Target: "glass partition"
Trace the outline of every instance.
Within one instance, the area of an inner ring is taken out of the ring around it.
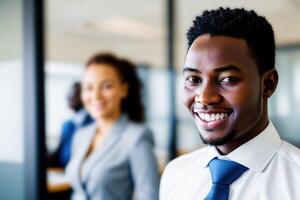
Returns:
[[[299,91],[300,81],[299,77],[300,75],[300,47],[294,47],[290,48],[279,48],[277,52],[276,67],[278,71],[279,75],[279,83],[276,91],[270,102],[270,117],[282,138],[295,145],[300,147],[300,134],[299,136],[300,123],[299,125],[300,119],[299,115],[300,113],[300,89]]]
[[[25,192],[24,185],[24,151],[23,110],[23,102],[24,98],[23,87],[23,57],[22,49],[23,45],[22,32],[22,0],[1,0],[0,5],[0,65],[0,90],[1,94],[0,107],[1,112],[0,119],[0,199],[20,200],[24,199]]]

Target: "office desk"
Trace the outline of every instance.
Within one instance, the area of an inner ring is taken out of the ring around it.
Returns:
[[[66,192],[71,190],[71,187],[67,180],[65,176],[64,171],[62,168],[48,168],[47,171],[47,189],[48,193],[55,193]]]

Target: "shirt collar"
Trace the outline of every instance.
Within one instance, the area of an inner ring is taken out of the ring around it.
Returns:
[[[259,134],[255,137],[225,156],[220,155],[216,148],[213,146],[208,146],[207,151],[206,157],[203,163],[203,167],[207,167],[209,162],[216,157],[225,157],[225,159],[229,159],[241,164],[256,172],[262,172],[268,164],[279,149],[281,145],[281,140],[276,130],[271,121],[270,121],[267,127]]]
[[[76,125],[77,126],[81,126],[85,119],[88,115],[88,113],[84,110],[86,109],[82,109],[80,110],[74,115],[73,120],[73,121]]]

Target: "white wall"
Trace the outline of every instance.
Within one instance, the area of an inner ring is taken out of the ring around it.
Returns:
[[[0,161],[5,161],[21,163],[23,162],[24,153],[23,150],[23,114],[23,95],[22,90],[23,84],[22,69],[22,65],[20,61],[9,61],[5,62],[0,62],[0,92],[1,96],[0,111],[1,112],[0,117]]]
[[[71,86],[74,82],[80,80],[83,72],[83,66],[76,64],[56,62],[47,62],[46,65],[46,79],[45,84],[46,104],[46,135],[47,139],[46,141],[49,152],[53,152],[56,149],[59,142],[62,123],[67,119],[73,115],[72,111],[68,107],[66,97],[67,93]]]

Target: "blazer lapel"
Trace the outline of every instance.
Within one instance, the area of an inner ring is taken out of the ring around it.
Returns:
[[[126,115],[122,115],[116,122],[107,134],[105,138],[103,140],[100,147],[93,152],[85,161],[82,167],[82,180],[85,184],[92,170],[97,164],[97,162],[100,162],[110,150],[110,149],[114,147],[119,140],[126,125],[128,123]]]
[[[78,188],[79,188],[83,189],[81,183],[81,164],[87,152],[91,142],[93,138],[93,136],[96,130],[96,124],[94,124],[89,127],[90,128],[84,129],[83,128],[84,133],[82,138],[80,138],[82,142],[80,146],[78,146],[78,149],[75,149],[75,154],[74,154],[72,159],[71,162],[77,163],[79,164],[75,164],[69,165],[69,167],[76,166],[76,168],[69,169],[70,173],[74,173],[74,176],[72,176],[77,184]]]

